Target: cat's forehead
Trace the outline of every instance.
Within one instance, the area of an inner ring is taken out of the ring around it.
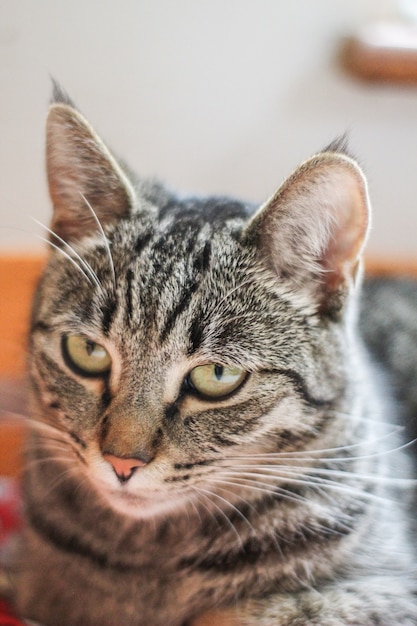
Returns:
[[[223,232],[228,236],[237,237],[252,211],[250,206],[239,201],[221,197],[213,197],[203,198],[195,197],[177,198],[171,197],[167,202],[159,206],[156,212],[156,218],[155,229],[160,238],[166,237],[177,238],[181,240],[194,239],[203,240],[216,234]]]
[[[171,196],[162,201],[159,197],[139,198],[138,208],[132,215],[118,223],[110,234],[110,242],[115,254],[134,261],[142,257],[150,257],[159,265],[167,258],[172,264],[176,259],[183,263],[205,250],[207,254],[217,248],[216,258],[227,257],[231,249],[235,250],[240,247],[239,243],[242,230],[252,211],[252,206],[225,198],[200,198],[194,197],[181,199]],[[96,246],[101,247],[100,239],[95,239]]]

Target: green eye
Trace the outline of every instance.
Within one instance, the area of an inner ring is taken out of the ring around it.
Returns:
[[[212,364],[195,367],[190,373],[187,379],[188,384],[196,391],[202,395],[212,399],[226,397],[238,388],[243,383],[246,378],[247,372],[240,368],[223,366]]]
[[[105,348],[99,344],[85,337],[78,335],[68,335],[63,338],[63,349],[64,357],[68,365],[77,373],[86,376],[100,376],[108,372],[111,367],[111,357]]]

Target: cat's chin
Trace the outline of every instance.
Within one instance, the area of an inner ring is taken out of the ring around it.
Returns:
[[[110,508],[118,514],[135,519],[148,519],[163,516],[176,510],[182,509],[185,504],[185,499],[181,497],[176,498],[170,497],[165,498],[154,496],[138,495],[127,492],[112,490],[104,493],[105,499]]]

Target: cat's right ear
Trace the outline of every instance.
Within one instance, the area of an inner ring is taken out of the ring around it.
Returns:
[[[320,311],[334,314],[342,309],[357,276],[362,251],[369,231],[370,211],[366,180],[358,165],[349,157],[342,153],[326,151],[311,158],[299,167],[250,221],[244,233],[247,242],[256,246],[260,258],[278,278],[292,288],[309,293],[311,301],[316,303]]]
[[[56,102],[51,105],[47,120],[46,133],[46,157],[48,184],[53,206],[53,216],[51,228],[56,235],[66,241],[78,240],[99,230],[98,220],[103,227],[129,214],[134,202],[134,190],[126,175],[114,157],[84,117],[68,102]]]

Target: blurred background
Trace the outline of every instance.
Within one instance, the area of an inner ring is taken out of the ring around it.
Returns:
[[[417,87],[362,82],[346,74],[337,62],[341,41],[367,24],[384,19],[402,19],[406,4],[391,0],[41,0],[0,0],[0,253],[36,251],[43,245],[35,236],[42,232],[30,217],[49,223],[49,205],[44,172],[44,122],[51,91],[50,75],[58,79],[100,134],[139,174],[159,177],[175,189],[197,193],[229,194],[262,203],[298,163],[330,142],[334,137],[348,130],[352,152],[358,156],[368,176],[375,220],[368,250],[375,256],[396,259],[417,259],[416,237],[417,217]],[[409,0],[406,7],[410,16],[413,2]]]

